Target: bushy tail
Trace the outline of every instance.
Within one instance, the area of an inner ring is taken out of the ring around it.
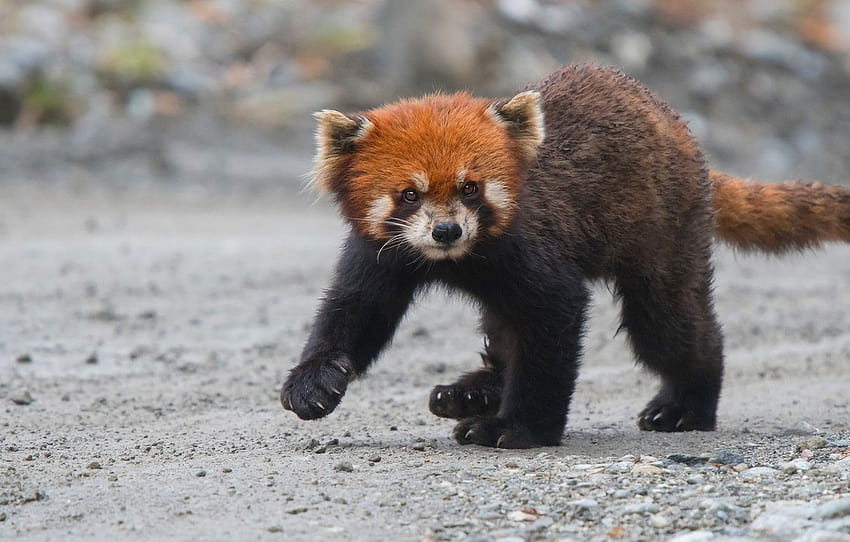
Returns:
[[[714,205],[717,221],[717,237],[743,250],[758,250],[779,253],[819,246],[825,241],[841,241],[850,242],[850,189],[837,186],[825,186],[818,183],[787,182],[780,184],[767,184],[740,179],[723,173],[712,171],[710,175],[714,190]]]

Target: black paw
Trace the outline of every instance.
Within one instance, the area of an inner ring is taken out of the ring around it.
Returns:
[[[301,418],[307,420],[320,418],[326,416],[336,408],[345,392],[349,381],[353,374],[353,369],[348,359],[342,356],[329,361],[310,361],[300,364],[291,371],[281,390],[281,403],[286,410],[291,410]]]
[[[431,392],[429,400],[429,409],[435,416],[454,419],[461,419],[476,416],[493,415],[498,412],[499,407],[501,390],[494,387],[483,387],[465,386],[457,384],[435,386]]]
[[[672,432],[695,431],[714,431],[716,424],[716,418],[713,413],[709,415],[684,406],[673,401],[661,401],[654,398],[639,415],[638,425],[641,430],[651,431]]]
[[[526,426],[495,417],[475,417],[462,420],[454,428],[454,437],[461,445],[476,444],[484,446],[502,448],[530,448],[542,446],[558,446],[560,438],[560,429],[557,436],[537,434]]]

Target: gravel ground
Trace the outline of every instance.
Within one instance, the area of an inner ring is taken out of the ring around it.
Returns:
[[[208,197],[164,187],[133,194],[88,188],[29,187],[23,183],[4,187],[0,208],[0,499],[0,540],[218,540],[229,539],[312,540],[339,537],[348,540],[779,540],[850,541],[850,312],[850,247],[837,247],[786,259],[746,257],[718,250],[717,305],[726,332],[727,374],[717,432],[674,435],[637,431],[635,415],[654,391],[656,379],[634,366],[622,336],[615,336],[617,308],[605,288],[598,288],[586,345],[586,360],[562,447],[513,452],[456,445],[450,438],[452,423],[428,414],[428,389],[476,366],[475,310],[439,294],[421,300],[403,324],[394,343],[367,378],[353,384],[341,406],[328,419],[308,424],[281,410],[278,388],[298,355],[342,235],[342,227],[326,202],[311,206],[304,195]]]

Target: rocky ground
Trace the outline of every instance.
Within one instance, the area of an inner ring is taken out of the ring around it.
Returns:
[[[473,308],[439,295],[421,300],[369,377],[353,384],[341,406],[326,420],[308,424],[280,409],[278,388],[298,354],[340,240],[341,226],[325,202],[311,206],[304,194],[210,196],[169,186],[137,193],[108,191],[84,184],[70,189],[52,186],[7,186],[0,207],[0,304],[0,540],[154,539],[191,540],[245,539],[316,540],[335,536],[353,540],[850,540],[850,439],[848,389],[850,350],[850,248],[840,247],[782,260],[739,256],[719,250],[717,306],[726,330],[728,369],[718,432],[675,435],[638,432],[634,417],[657,383],[634,365],[621,336],[615,337],[617,309],[605,288],[597,288],[582,377],[562,447],[513,452],[457,445],[449,436],[452,424],[427,413],[428,389],[474,367],[480,346]]]

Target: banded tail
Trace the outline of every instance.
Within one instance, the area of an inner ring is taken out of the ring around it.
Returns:
[[[759,250],[778,254],[791,251],[817,247],[827,241],[842,241],[850,243],[850,188],[835,186],[825,186],[819,183],[788,182],[780,184],[767,184],[740,179],[720,172],[710,171],[710,178],[713,185],[718,237],[736,247],[746,250]]]

